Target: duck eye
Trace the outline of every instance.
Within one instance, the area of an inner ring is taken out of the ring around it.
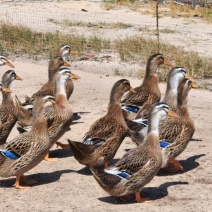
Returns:
[[[186,70],[185,69],[181,69],[181,73],[182,71],[185,75],[186,74]]]

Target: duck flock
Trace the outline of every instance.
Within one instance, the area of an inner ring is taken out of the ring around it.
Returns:
[[[111,90],[108,109],[106,114],[91,125],[89,130],[80,141],[73,141],[70,137],[66,145],[58,141],[69,129],[73,121],[78,118],[77,114],[73,113],[69,100],[74,88],[73,81],[81,78],[70,71],[69,54],[76,54],[68,44],[59,46],[49,63],[48,72],[48,81],[34,94],[22,103],[17,96],[13,99],[10,88],[13,81],[22,79],[14,72],[14,66],[5,56],[0,56],[0,65],[6,65],[13,69],[4,72],[0,85],[0,90],[3,94],[0,110],[0,177],[16,177],[14,187],[18,189],[28,188],[35,182],[25,179],[24,174],[45,159],[50,161],[55,159],[48,156],[49,151],[55,143],[63,149],[70,149],[78,162],[89,167],[97,183],[110,195],[126,199],[129,194],[135,194],[136,202],[147,202],[152,200],[141,198],[140,193],[143,187],[152,180],[161,168],[167,172],[174,173],[182,171],[183,167],[176,159],[186,148],[195,131],[194,123],[190,117],[187,107],[187,97],[191,88],[197,88],[193,80],[188,74],[186,69],[182,67],[174,67],[159,53],[152,55],[148,58],[145,76],[141,85],[135,88],[131,87],[129,80],[121,79],[114,84]],[[158,84],[157,69],[163,64],[170,66],[167,82],[167,86],[164,98],[161,102],[161,94]],[[114,164],[109,165],[126,136],[134,142],[136,147],[130,150]],[[7,139],[15,124],[20,134],[11,140]]]

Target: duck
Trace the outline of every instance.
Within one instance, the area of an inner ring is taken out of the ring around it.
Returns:
[[[0,106],[0,118],[2,125],[1,123],[0,132],[1,130],[0,137],[0,146],[4,145],[5,144],[7,139],[17,120],[17,110],[13,101],[12,94],[11,96],[11,92],[7,92],[3,91],[2,94],[3,97],[2,102]],[[2,77],[2,84],[10,90],[11,83],[15,80],[22,80],[15,72],[14,70],[9,70],[5,72]]]
[[[37,97],[42,96],[48,94],[55,96],[54,95],[54,85],[53,81],[55,73],[57,72],[60,67],[65,66],[70,67],[70,64],[65,61],[64,61],[62,57],[56,57],[58,58],[54,58],[49,62],[48,75],[48,82],[43,85],[37,92],[32,95],[30,102],[31,104]],[[72,93],[73,91],[73,85],[72,87],[71,92]],[[72,86],[73,84],[72,82]]]
[[[75,55],[78,53],[72,49],[70,45],[66,44],[63,44],[55,51],[53,59],[57,58],[58,57],[62,57],[63,60],[67,63],[68,63],[67,60],[68,62],[68,57],[70,54]],[[68,80],[66,83],[66,88],[67,98],[69,99],[73,92],[74,88],[73,80]],[[53,75],[53,77],[55,73],[54,72],[49,70],[49,78],[50,80],[50,75]]]
[[[33,122],[32,129],[28,132],[19,135],[12,140],[6,144],[5,148],[0,150],[0,176],[5,178],[13,176],[16,176],[16,180],[14,186],[14,187],[18,189],[27,188],[31,188],[28,186],[21,186],[20,180],[29,185],[31,182],[25,178],[24,173],[25,173],[40,163],[44,158],[48,151],[50,147],[50,142],[49,138],[48,127],[47,129],[48,124],[44,114],[46,110],[56,104],[54,100],[54,97],[50,96],[43,96],[45,97],[40,97],[36,99],[34,103],[33,116],[34,121]]]
[[[174,112],[177,112],[177,101],[178,91],[178,87],[181,81],[185,78],[185,79],[189,79],[192,81],[194,81],[194,79],[189,75],[187,70],[183,67],[173,67],[170,71],[167,80],[167,85],[164,98],[163,101],[164,102],[168,104]]]
[[[30,130],[32,125],[33,120],[33,116],[32,112],[33,108],[33,104],[31,103],[31,99],[28,99],[25,103],[21,103],[21,102],[16,94],[15,97],[15,104],[17,111],[18,116],[17,125],[17,131],[18,129],[19,133],[22,133]]]
[[[141,85],[135,88],[136,94],[130,93],[130,92],[126,94],[121,102],[124,114],[126,119],[134,119],[139,115],[145,113],[150,107],[153,104],[160,101],[161,97],[161,92],[158,85],[159,79],[157,72],[159,66],[163,64],[171,66],[171,63],[166,59],[165,59],[163,55],[159,53],[155,54],[154,54],[149,57],[147,63],[145,76]]]
[[[167,84],[166,88],[165,95],[162,101],[166,103],[170,106],[171,110],[177,113],[177,103],[178,87],[180,82],[185,78],[185,79],[189,79],[194,82],[194,79],[189,75],[187,70],[185,68],[181,67],[173,67],[169,72],[167,80]],[[142,116],[138,116],[135,120],[128,121],[128,127],[131,129],[128,131],[128,135],[136,145],[139,145],[144,139],[147,133],[148,120],[144,117],[141,115]],[[162,125],[163,121],[167,119],[170,119],[170,117],[167,117],[159,123]]]
[[[57,72],[60,67],[70,67],[70,64],[65,61],[64,61],[62,57],[57,57],[50,60],[49,65],[48,72],[49,78],[48,82],[43,85],[40,90],[33,94],[31,98],[27,96],[24,103],[21,103],[16,97],[16,105],[19,110],[18,120],[18,124],[17,128],[19,132],[23,132],[30,129],[32,118],[32,114],[30,110],[33,108],[33,102],[37,97],[41,96],[45,96],[46,94],[55,95],[54,84],[54,76]],[[76,80],[81,78],[78,75],[74,74],[73,76],[72,74],[72,79],[67,80],[66,85],[66,94],[68,99],[69,99],[73,91],[74,86],[72,80]]]
[[[68,80],[77,78],[74,73],[72,73],[70,69],[68,67],[62,66],[55,75],[54,78],[55,102],[56,100],[57,105],[61,105],[61,107],[56,107],[47,113],[46,117],[49,123],[49,125],[48,129],[50,142],[52,147],[58,140],[60,138],[64,135],[66,131],[68,131],[71,124],[73,120],[73,112],[67,98],[66,89],[66,83]],[[51,161],[58,160],[54,158],[49,158],[47,153],[47,155],[45,159]]]
[[[2,82],[0,82],[0,92],[11,92],[13,91],[8,88],[4,86]],[[1,135],[2,126],[2,122],[0,119],[0,133]],[[1,146],[1,145],[0,144],[0,146]]]
[[[67,44],[63,44],[59,46],[55,52],[53,58],[62,57],[64,61],[67,61],[68,59],[68,55],[73,54],[71,55],[75,55],[77,54],[72,48],[71,50],[71,46]]]
[[[133,88],[131,87],[130,82],[126,79],[121,79],[116,82],[113,86],[111,91],[109,104],[107,114],[93,123],[88,131],[83,138],[83,142],[79,142],[68,140],[69,144],[69,147],[65,144],[58,144],[63,148],[69,148],[71,149],[73,153],[76,160],[80,163],[87,166],[96,166],[104,164],[106,168],[108,166],[108,162],[112,160],[125,137],[126,131],[127,133],[128,128],[124,119],[120,103],[121,98],[125,92],[130,91],[135,92]]]
[[[15,66],[4,56],[0,55],[0,66],[6,65],[10,67],[11,68],[15,68]]]
[[[127,195],[135,193],[136,201],[139,203],[147,202],[151,200],[145,198],[141,198],[140,193],[143,187],[151,181],[161,168],[162,162],[162,154],[161,149],[159,143],[159,120],[167,116],[177,117],[177,114],[171,111],[169,106],[166,103],[160,102],[151,106],[149,113],[148,119],[149,123],[148,128],[148,132],[147,136],[143,145],[139,145],[136,147],[130,150],[117,162],[112,166],[107,169],[103,169],[98,167],[89,167],[95,179],[102,188],[108,193],[113,196],[117,196],[123,198]]]
[[[188,99],[188,94],[191,89],[196,89],[199,87],[192,81],[194,80],[184,78],[180,83],[178,87],[177,104],[177,113],[179,117],[174,119],[171,117],[168,119],[164,119],[159,127],[160,131],[160,135],[159,136],[162,149],[163,161],[162,165],[162,169],[170,173],[175,173],[181,171],[183,171],[183,167],[181,165],[176,159],[186,148],[193,135],[195,131],[195,126],[193,121],[189,114],[187,105]]]

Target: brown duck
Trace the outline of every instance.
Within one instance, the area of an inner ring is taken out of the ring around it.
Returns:
[[[0,107],[0,113],[1,127],[0,132],[1,130],[0,137],[0,145],[4,145],[5,144],[8,137],[18,118],[17,110],[13,101],[13,99],[11,93],[12,92],[7,92],[3,91],[2,93],[3,97],[1,106]],[[2,81],[3,85],[9,89],[10,89],[11,83],[15,80],[22,80],[15,72],[14,70],[7,70],[2,77]]]
[[[51,146],[52,147],[57,140],[62,137],[69,128],[72,122],[73,118],[73,113],[70,105],[67,99],[66,90],[66,86],[65,86],[67,81],[70,80],[77,78],[70,70],[69,68],[62,66],[55,75],[54,78],[54,82],[55,98],[56,104],[60,106],[61,107],[56,107],[51,110],[49,110],[46,116],[49,124],[48,131],[49,131],[49,135]],[[47,160],[55,160],[48,157],[48,155],[47,154],[46,159]]]
[[[43,96],[45,97],[40,97],[36,99],[34,103],[33,116],[34,121],[33,122],[32,129],[28,132],[21,134],[9,142],[7,144],[4,150],[0,150],[0,177],[7,177],[16,176],[16,181],[14,185],[17,188],[30,188],[20,185],[20,180],[22,180],[27,184],[33,183],[32,182],[25,180],[24,173],[31,169],[41,162],[44,158],[50,147],[49,133],[47,127],[47,121],[44,115],[46,109],[50,107],[55,103],[51,96]]]
[[[188,99],[187,97],[189,92],[191,88],[198,88],[193,82],[193,80],[187,79],[183,79],[180,83],[178,88],[177,105],[177,112],[179,116],[178,118],[174,119],[170,117],[169,119],[164,119],[160,125],[160,139],[164,146],[162,150],[163,159],[162,168],[164,168],[169,172],[175,172],[182,171],[183,167],[180,164],[175,158],[181,154],[185,150],[195,131],[195,127],[193,121],[190,116],[188,111],[187,104]]]
[[[91,127],[89,131],[86,135],[84,139],[84,143],[76,142],[69,140],[70,147],[73,152],[74,156],[79,162],[79,163],[83,164],[87,166],[96,166],[100,165],[104,163],[106,168],[109,161],[112,160],[125,137],[128,128],[124,119],[120,103],[121,98],[124,93],[128,91],[135,92],[130,85],[129,80],[123,79],[116,82],[113,87],[111,92],[109,105],[107,114],[95,122]]]
[[[131,93],[127,93],[123,100],[121,101],[123,106],[133,106],[137,106],[139,111],[133,116],[133,119],[142,114],[147,112],[151,105],[155,103],[160,101],[161,95],[161,93],[158,84],[158,80],[159,82],[157,71],[159,66],[163,64],[170,65],[170,63],[166,60],[162,54],[158,53],[151,56],[149,58],[147,63],[145,76],[141,85],[140,86],[135,88],[136,93],[135,94]],[[133,113],[131,113],[124,111],[125,117],[128,119],[132,119],[128,115]]]
[[[129,194],[135,193],[136,201],[140,203],[150,201],[147,199],[140,197],[140,192],[146,184],[147,184],[152,180],[159,170],[162,164],[162,155],[159,143],[159,133],[158,128],[159,122],[161,118],[167,115],[176,116],[176,114],[172,113],[169,109],[168,105],[164,103],[156,103],[151,107],[148,118],[149,123],[148,130],[148,134],[143,145],[140,145],[126,153],[117,163],[108,169],[104,170],[94,167],[90,168],[92,172],[94,177],[102,188],[108,193],[113,196],[117,196],[122,197]]]

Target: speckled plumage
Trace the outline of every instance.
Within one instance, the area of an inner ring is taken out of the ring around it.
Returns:
[[[128,80],[123,79],[116,82],[113,87],[111,93],[110,97],[110,101],[107,114],[103,117],[98,120],[91,126],[89,130],[85,135],[84,140],[84,144],[79,142],[69,141],[70,145],[76,159],[82,164],[89,166],[95,166],[100,165],[113,159],[120,145],[125,137],[126,131],[127,133],[128,128],[125,122],[120,104],[120,100],[122,96],[126,91],[131,90],[133,91]],[[93,145],[88,145],[87,140],[89,138],[100,138],[102,145],[97,144]],[[105,140],[105,142],[102,141]]]
[[[0,106],[0,118],[1,122],[0,129],[0,145],[4,145],[5,144],[8,137],[16,122],[18,117],[17,110],[17,109],[13,101],[12,96],[10,92],[4,92],[3,90],[2,94],[3,96],[2,103]],[[10,89],[10,87],[11,83],[15,80],[21,80],[21,78],[20,77],[16,75],[15,71],[11,70],[7,70],[2,77],[2,82],[4,86]]]
[[[64,66],[68,66],[68,64],[61,58],[63,57],[56,57],[58,58],[53,58],[49,63],[48,73],[49,79],[48,77],[48,82],[43,85],[40,90],[33,94],[31,98],[32,103],[37,97],[47,95],[47,94],[52,95],[54,96],[55,94],[54,85],[54,81],[53,83],[54,76],[57,72],[60,67],[66,65]],[[70,97],[73,91],[74,86],[72,80],[68,80],[67,83],[67,94],[68,98]]]
[[[36,100],[34,104],[33,117],[34,119],[32,128],[30,132],[26,132],[18,136],[6,144],[5,149],[13,152],[20,156],[17,160],[13,160],[4,156],[0,152],[0,177],[6,177],[14,176],[19,177],[42,161],[48,150],[50,146],[49,136],[47,128],[47,122],[44,116],[45,109],[50,106],[52,106],[53,101],[51,97],[50,99],[43,97],[41,97]],[[19,187],[19,185],[16,186]]]
[[[140,107],[140,111],[139,111],[138,115],[140,115],[148,111],[151,105],[157,102],[159,102],[161,97],[161,93],[158,84],[159,79],[158,78],[157,71],[158,67],[162,64],[168,64],[164,58],[163,55],[158,53],[153,55],[149,57],[147,64],[145,77],[144,78],[142,84],[138,87],[135,88],[136,94],[128,93],[126,95],[123,99],[121,104],[135,105]],[[126,111],[125,114],[126,116]]]
[[[143,145],[140,145],[126,153],[115,165],[104,171],[100,169],[95,168],[91,168],[94,177],[103,189],[111,195],[116,196],[122,196],[133,193],[139,193],[144,186],[152,180],[159,170],[161,166],[162,162],[162,156],[160,147],[159,142],[159,137],[158,126],[160,118],[164,116],[168,113],[169,108],[167,104],[161,103],[156,103],[150,110],[149,117],[148,121],[149,121],[148,135]],[[123,171],[130,175],[125,179],[114,173],[118,172],[122,172]]]
[[[171,143],[167,147],[163,149],[163,155],[164,160],[163,163],[163,167],[166,166],[168,159],[174,159],[184,151],[193,135],[195,131],[195,127],[193,121],[190,117],[187,106],[187,97],[189,92],[192,87],[196,88],[192,82],[188,79],[183,79],[180,84],[178,88],[177,107],[177,111],[180,117],[176,118],[172,118],[166,119],[160,123],[160,140],[166,140],[164,141]]]

